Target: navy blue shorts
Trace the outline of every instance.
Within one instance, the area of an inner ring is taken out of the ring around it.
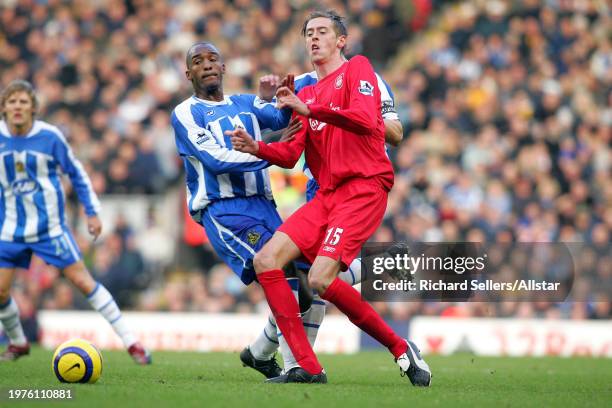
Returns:
[[[278,227],[283,223],[277,211],[274,202],[260,196],[241,197],[218,200],[208,205],[202,214],[200,223],[205,229],[209,239],[218,256],[235,272],[246,285],[250,284],[255,278],[255,272],[253,266],[253,259],[255,255],[272,236]]]

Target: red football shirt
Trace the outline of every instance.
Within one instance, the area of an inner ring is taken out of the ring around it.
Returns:
[[[283,167],[293,167],[304,149],[307,163],[322,190],[333,190],[347,180],[355,178],[375,180],[388,190],[392,187],[394,178],[392,166],[385,151],[384,124],[381,114],[381,99],[374,71],[366,57],[356,56],[313,85],[304,87],[297,96],[308,105],[311,112],[310,117],[300,117],[303,123],[302,129],[291,142],[279,142],[268,144],[260,142],[258,157]]]

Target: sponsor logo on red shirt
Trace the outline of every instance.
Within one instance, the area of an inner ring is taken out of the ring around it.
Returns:
[[[309,118],[309,122],[310,126],[313,131],[321,131],[326,125],[326,123],[324,122],[319,122],[319,121],[315,119]]]

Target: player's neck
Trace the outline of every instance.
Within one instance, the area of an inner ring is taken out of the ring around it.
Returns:
[[[194,91],[196,96],[201,99],[210,101],[219,102],[224,100],[223,88],[220,82],[219,84],[215,84],[207,86],[203,86],[195,87]]]
[[[33,124],[33,121],[31,121],[21,124],[15,124],[7,123],[9,130],[11,135],[16,136],[24,136],[28,134],[32,128]]]
[[[224,96],[223,92],[220,88],[219,90],[210,93],[208,92],[202,92],[200,91],[195,93],[198,98],[200,99],[217,102],[220,102],[224,100]]]
[[[330,60],[323,61],[319,64],[314,64],[314,67],[317,74],[317,78],[320,80],[322,79],[331,73],[335,71],[346,62],[345,58],[338,54],[329,59]]]

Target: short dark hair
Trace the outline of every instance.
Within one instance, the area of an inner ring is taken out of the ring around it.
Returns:
[[[303,24],[301,32],[302,36],[306,37],[306,29],[307,25],[312,19],[321,17],[330,19],[333,22],[334,30],[338,36],[342,35],[347,36],[347,29],[344,17],[340,16],[335,10],[328,10],[324,11],[318,10],[310,13],[307,17]]]
[[[38,107],[38,101],[33,87],[31,83],[25,80],[18,79],[10,82],[7,86],[2,92],[0,98],[0,108],[3,112],[6,101],[10,98],[10,96],[17,92],[26,92],[30,98],[33,106],[34,112],[36,112]]]
[[[186,54],[186,65],[189,69],[191,66],[191,61],[194,49],[198,46],[205,46],[210,48],[216,51],[220,58],[222,58],[220,52],[214,44],[210,42],[206,41],[200,41],[191,45]]]

